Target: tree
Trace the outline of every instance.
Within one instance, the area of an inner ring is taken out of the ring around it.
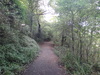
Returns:
[[[97,24],[100,22],[97,22],[97,18],[100,17],[95,15],[98,15],[98,10],[96,9],[98,2],[96,5],[96,0],[89,1],[85,0],[84,1],[80,0],[69,0],[71,1],[67,0],[51,0],[51,6],[55,8],[56,13],[60,14],[59,15],[58,18],[59,18],[58,22],[59,20],[59,26],[62,31],[60,31],[62,35],[62,43],[63,45],[63,42],[67,43],[66,44],[67,46],[67,44],[70,45],[70,48],[72,52],[74,55],[78,54],[80,58],[80,62],[82,63],[81,61],[86,57],[88,61],[89,59],[88,60],[89,54],[90,51],[91,53],[91,48],[93,45],[93,36],[95,31],[95,27],[99,25]],[[66,41],[64,41],[64,39],[63,35],[64,36],[66,36],[65,39],[66,37]],[[97,29],[96,31],[98,31]],[[86,53],[85,51],[86,49]],[[86,56],[87,54],[87,58]]]

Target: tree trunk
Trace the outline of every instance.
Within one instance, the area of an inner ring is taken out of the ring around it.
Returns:
[[[32,38],[33,27],[32,29],[33,21],[33,15],[31,13],[30,20],[30,35]]]
[[[61,42],[61,46],[65,45],[64,44],[64,36],[62,34]]]
[[[38,21],[38,38],[41,38],[41,26],[39,20]]]
[[[71,22],[72,22],[71,26],[72,38],[72,50],[74,55],[74,16],[73,11],[71,11],[72,15],[72,19]]]

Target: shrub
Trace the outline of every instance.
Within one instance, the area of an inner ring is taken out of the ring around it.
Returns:
[[[10,42],[6,40],[7,42],[7,44],[0,45],[0,74],[5,75],[15,75],[16,74],[23,69],[23,64],[24,66],[27,62],[28,63],[33,60],[36,56],[38,52],[39,48],[35,41],[27,36],[23,35],[25,36],[21,36],[24,38],[19,38],[18,35],[12,35],[15,36],[10,38],[10,39],[16,41],[16,42]],[[16,40],[17,38],[17,41]]]
[[[63,63],[63,65],[64,65],[67,70],[68,71],[73,75],[93,75],[93,73],[95,72],[95,74],[94,75],[99,75],[99,72],[97,73],[96,74],[97,68],[99,70],[100,68],[99,67],[100,65],[98,64],[94,64],[94,65],[90,62],[87,63],[85,62],[80,63],[82,62],[80,61],[78,56],[77,55],[73,55],[70,50],[63,47],[55,47],[55,53],[60,57],[61,61],[61,63]],[[94,72],[93,69],[95,70]],[[62,64],[61,64],[61,65],[62,65]]]

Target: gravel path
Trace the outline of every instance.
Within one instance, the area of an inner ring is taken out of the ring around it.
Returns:
[[[42,45],[41,46],[41,50],[38,58],[31,64],[29,66],[24,72],[22,75],[66,75],[64,70],[58,66],[58,57],[53,53],[53,49],[52,44],[51,42],[46,42]]]

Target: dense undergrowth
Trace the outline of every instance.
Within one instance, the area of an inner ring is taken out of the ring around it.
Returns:
[[[17,75],[20,71],[24,69],[24,65],[28,63],[34,59],[37,55],[39,48],[37,44],[34,40],[27,36],[23,34],[12,28],[11,27],[9,31],[9,27],[5,26],[2,27],[4,28],[0,27],[0,30],[2,30],[2,34],[1,36],[3,37],[0,37],[0,75]]]
[[[66,69],[71,75],[100,75],[100,62],[98,62],[94,63],[90,61],[86,62],[85,60],[82,60],[82,64],[80,61],[79,56],[75,55],[73,55],[69,49],[65,47],[55,47],[55,53],[59,56],[61,60],[60,65],[63,65]],[[92,60],[94,61],[93,58]]]
[[[30,19],[29,14],[33,14],[34,12],[32,11],[31,13],[32,8],[29,7],[34,7],[35,5],[33,4],[38,3],[38,1],[36,2],[32,1],[34,0],[29,1],[25,0],[0,0],[0,75],[19,75],[20,71],[22,71],[24,68],[24,66],[34,59],[37,55],[39,48],[37,44],[34,40],[35,39],[31,39],[34,37],[34,33],[32,29],[34,28],[34,32],[35,30],[35,22],[31,24],[30,23]],[[32,5],[29,3],[33,3]],[[31,36],[32,38],[28,37]],[[35,9],[37,9],[36,7]]]

